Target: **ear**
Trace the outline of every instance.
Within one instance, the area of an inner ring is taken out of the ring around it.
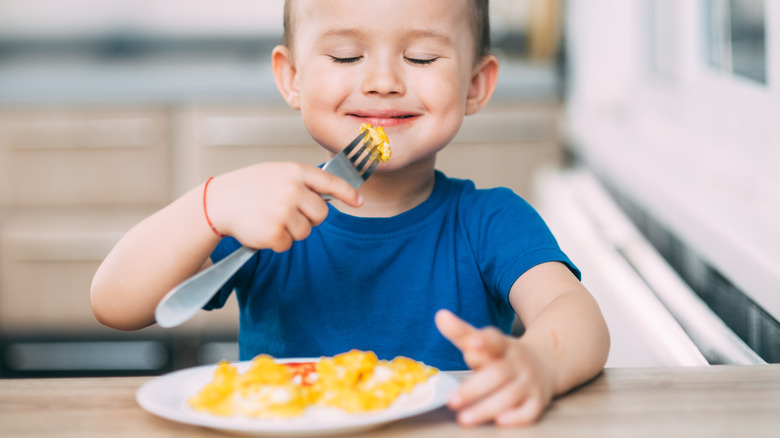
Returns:
[[[297,71],[293,63],[292,54],[288,48],[284,46],[276,46],[272,53],[272,67],[277,87],[285,101],[294,109],[300,109],[300,105],[299,92],[297,84]]]
[[[467,98],[465,115],[469,115],[474,114],[483,108],[488,102],[492,96],[495,90],[497,82],[498,68],[499,67],[497,58],[493,55],[486,55],[473,70],[469,90]]]

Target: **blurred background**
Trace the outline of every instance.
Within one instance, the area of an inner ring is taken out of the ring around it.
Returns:
[[[772,0],[491,0],[491,21],[495,50],[501,61],[499,88],[486,110],[467,118],[461,133],[439,158],[439,167],[451,176],[473,178],[479,187],[508,186],[530,201],[543,214],[565,250],[584,271],[583,280],[601,304],[614,339],[608,366],[691,365],[780,362],[780,79],[780,5]],[[278,95],[270,70],[270,52],[281,36],[282,0],[69,0],[0,0],[0,377],[152,374],[237,357],[235,302],[216,312],[205,312],[174,331],[153,327],[129,334],[97,324],[88,305],[92,275],[112,246],[131,226],[212,175],[259,161],[285,159],[318,165],[326,156],[309,138],[298,115]]]

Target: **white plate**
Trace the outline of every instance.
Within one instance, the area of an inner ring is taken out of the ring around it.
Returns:
[[[418,385],[410,394],[404,394],[389,407],[383,410],[369,413],[351,414],[334,408],[311,407],[301,416],[296,418],[270,420],[235,417],[222,417],[194,411],[185,401],[196,394],[204,385],[212,380],[216,365],[207,365],[174,372],[157,377],[144,384],[137,392],[136,398],[141,407],[151,413],[170,420],[182,423],[237,433],[252,435],[300,436],[307,435],[322,435],[352,432],[374,428],[396,420],[413,416],[436,409],[444,405],[452,392],[459,386],[458,379],[444,373],[438,373],[427,381]],[[235,363],[239,371],[243,372],[250,366],[250,361]],[[282,359],[280,362],[312,362],[318,359]]]

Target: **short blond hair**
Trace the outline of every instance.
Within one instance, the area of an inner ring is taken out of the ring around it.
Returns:
[[[490,22],[489,17],[489,0],[471,0],[472,7],[470,9],[469,20],[471,29],[475,39],[475,62],[491,52]],[[282,44],[292,51],[294,42],[293,37],[295,26],[293,7],[294,0],[285,0],[283,20],[283,27]]]

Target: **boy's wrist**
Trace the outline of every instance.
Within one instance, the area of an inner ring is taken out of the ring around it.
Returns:
[[[211,181],[215,178],[211,175],[206,181],[203,188],[202,203],[203,209],[203,213],[207,224],[213,232],[215,234],[219,237],[222,238],[226,237],[226,235],[219,232],[213,223],[209,215],[208,208],[208,189]]]
[[[533,333],[527,333],[515,340],[524,351],[521,355],[528,357],[528,361],[536,367],[539,374],[541,375],[544,386],[549,390],[551,395],[557,395],[567,390],[562,383],[559,366],[561,358],[560,350],[557,341],[554,331],[552,331],[549,339],[539,339],[535,337]]]

